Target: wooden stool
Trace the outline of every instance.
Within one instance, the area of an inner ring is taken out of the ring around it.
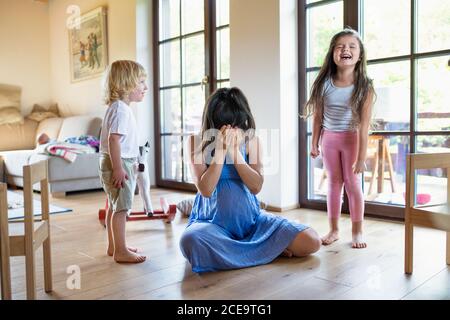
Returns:
[[[374,164],[372,170],[371,175],[365,178],[369,179],[370,183],[368,193],[369,195],[373,193],[373,190],[375,185],[375,181],[377,181],[377,193],[383,193],[384,189],[385,172],[386,164],[387,164],[389,175],[388,179],[390,180],[391,189],[392,193],[395,193],[397,189],[396,187],[394,171],[391,154],[389,150],[389,139],[383,136],[379,135],[375,135],[373,136],[369,136],[368,143],[368,151],[373,150],[372,156],[371,156],[374,160]]]
[[[450,153],[435,153],[433,154],[411,154],[407,155],[406,188],[405,221],[405,266],[404,264],[405,273],[410,274],[413,272],[413,227],[418,226],[446,231],[446,263],[450,266]],[[422,169],[431,169],[434,168],[442,168],[447,170],[447,202],[441,204],[422,206],[418,207],[415,205],[416,189],[416,183],[415,170]]]
[[[10,283],[9,276],[9,262],[10,256],[25,256],[26,270],[27,299],[36,299],[35,262],[35,251],[42,245],[43,249],[44,271],[44,282],[45,292],[52,292],[52,280],[51,259],[50,236],[49,203],[48,176],[47,161],[42,161],[37,163],[23,167],[24,187],[24,216],[23,231],[18,235],[9,235],[8,214],[7,206],[5,211],[6,196],[2,196],[2,200],[0,202],[2,207],[0,219],[1,241],[2,288],[3,291],[3,281]],[[33,202],[33,185],[40,181],[41,199],[41,213],[42,219],[35,221],[34,217]],[[4,299],[11,298],[10,284],[5,284]],[[2,194],[6,194],[6,186],[2,186],[0,190]]]

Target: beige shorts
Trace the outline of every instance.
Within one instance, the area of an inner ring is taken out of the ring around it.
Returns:
[[[104,191],[107,195],[109,208],[112,208],[113,212],[127,211],[128,214],[132,208],[136,184],[135,166],[137,165],[137,158],[122,159],[122,166],[128,176],[128,180],[125,180],[123,188],[115,188],[112,181],[112,164],[108,154],[101,154],[99,160],[99,173]]]

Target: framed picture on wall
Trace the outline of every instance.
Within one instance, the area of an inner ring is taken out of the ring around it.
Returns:
[[[71,81],[76,82],[96,77],[101,75],[108,64],[108,52],[106,20],[106,7],[100,7],[85,14],[81,15],[77,23],[72,26],[69,31]]]

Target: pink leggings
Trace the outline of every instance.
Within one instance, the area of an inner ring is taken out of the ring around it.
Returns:
[[[353,173],[352,165],[357,161],[358,143],[358,135],[357,131],[353,131],[337,132],[324,130],[322,134],[322,155],[326,171],[327,169],[328,184],[327,207],[328,217],[336,219],[340,217],[342,200],[342,188],[344,184],[349,201],[350,214],[352,222],[359,222],[363,220],[364,208],[364,201],[361,183],[361,175]]]

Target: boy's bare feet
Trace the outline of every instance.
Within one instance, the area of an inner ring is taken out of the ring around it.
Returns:
[[[339,232],[337,231],[330,231],[329,233],[321,238],[323,246],[324,245],[329,245],[338,240],[339,240]]]
[[[352,248],[358,248],[358,249],[362,248],[366,248],[367,246],[367,244],[363,241],[362,232],[358,232],[360,233],[352,233]]]
[[[107,252],[108,256],[113,256],[114,254],[114,247],[110,245],[108,248]],[[127,247],[128,250],[134,253],[137,253],[138,251],[138,249],[133,247]]]
[[[145,261],[146,260],[146,256],[139,255],[130,251],[126,251],[128,252],[120,253],[121,254],[115,253],[114,256],[114,260],[119,263],[141,263]]]

